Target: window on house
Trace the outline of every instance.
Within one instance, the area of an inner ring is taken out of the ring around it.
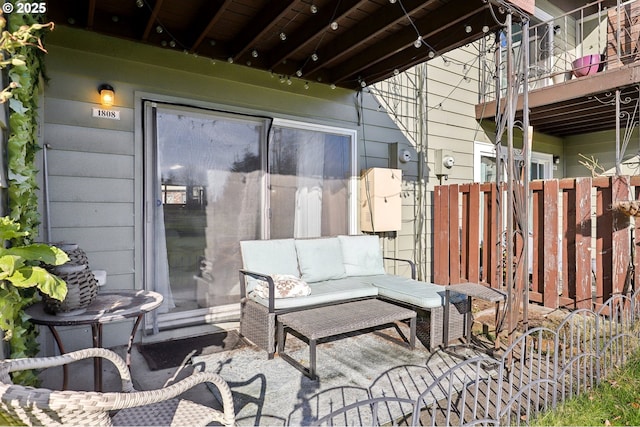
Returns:
[[[474,182],[495,182],[497,174],[497,165],[495,148],[493,144],[478,142],[474,142]],[[530,180],[543,179],[551,179],[553,176],[553,157],[551,154],[532,152],[531,156],[530,173]],[[518,161],[516,168],[518,170],[521,164],[516,153],[516,161]],[[504,180],[506,175],[505,171],[501,171],[502,180]]]
[[[145,251],[145,283],[165,296],[160,322],[167,327],[206,318],[212,314],[236,309],[239,298],[238,270],[242,267],[238,244],[242,240],[270,238],[311,237],[355,233],[356,192],[355,153],[355,131],[256,116],[225,113],[158,103],[146,102],[145,107],[145,153],[144,157],[146,210]]]

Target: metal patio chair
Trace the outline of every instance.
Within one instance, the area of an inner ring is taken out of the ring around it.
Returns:
[[[145,391],[138,391],[134,389],[129,371],[124,360],[113,351],[99,348],[90,348],[52,357],[15,359],[0,360],[0,425],[24,424],[29,425],[81,425],[85,426],[136,425],[188,426],[205,425],[214,422],[229,426],[235,424],[235,418],[232,394],[226,382],[218,374],[203,372],[196,372],[172,385],[157,390]],[[93,357],[100,357],[111,361],[119,372],[122,383],[122,392],[61,391],[16,385],[11,382],[9,372],[33,369],[40,369],[62,365]],[[212,383],[219,389],[223,407],[221,411],[184,399],[179,399],[178,396],[196,385],[205,382]]]

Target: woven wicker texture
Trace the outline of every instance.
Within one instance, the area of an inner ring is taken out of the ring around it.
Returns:
[[[309,339],[318,339],[337,335],[354,331],[358,331],[373,327],[417,317],[415,311],[374,299],[364,300],[288,313],[278,316],[278,321],[301,333]]]
[[[44,294],[43,299],[45,303],[46,310],[51,313],[67,312],[89,306],[94,300],[98,291],[97,281],[87,265],[67,266],[66,263],[64,267],[54,269],[53,273],[65,281],[67,285],[67,295],[63,301],[60,301],[49,297]]]
[[[240,334],[268,353],[270,358],[274,355],[276,343],[276,313],[269,313],[267,308],[245,297],[241,305]],[[450,311],[449,324],[449,339],[454,340],[464,337],[465,327],[465,313],[469,308],[466,299],[455,303]],[[430,331],[429,348],[433,349],[443,345],[444,333],[443,334],[444,312],[443,306],[424,310],[430,313]]]
[[[92,348],[65,354],[57,357],[22,359],[11,359],[0,361],[0,421],[10,424],[21,423],[28,425],[78,425],[87,426],[134,425],[191,426],[206,425],[213,421],[226,425],[233,425],[235,421],[233,402],[231,392],[226,382],[217,374],[204,372],[196,373],[172,385],[159,390],[145,391],[136,391],[132,384],[130,375],[125,363],[116,353],[106,349]],[[120,373],[123,391],[106,393],[77,391],[57,391],[11,384],[9,373],[15,371],[53,367],[92,357],[100,357],[111,361]],[[205,382],[212,383],[219,389],[223,404],[223,412],[187,400],[175,399],[181,394],[197,385]],[[121,410],[111,419],[110,411]]]
[[[261,305],[252,300],[245,298],[241,304],[240,334],[265,351],[272,357],[275,351],[276,335],[276,313],[269,313],[268,308]]]
[[[448,336],[448,341],[457,340],[465,336],[465,321],[466,313],[470,308],[466,299],[461,301],[451,304],[449,315]],[[430,343],[431,349],[441,346],[446,346],[450,343],[444,343],[444,307],[431,309],[430,334]]]
[[[48,268],[49,271],[64,280],[67,285],[67,295],[63,301],[56,300],[45,294],[42,294],[45,305],[45,310],[50,313],[63,313],[84,308],[91,304],[94,300],[98,291],[98,283],[89,265],[88,258],[85,252],[75,244],[63,244],[58,246],[62,250],[69,256],[69,261],[61,266]]]

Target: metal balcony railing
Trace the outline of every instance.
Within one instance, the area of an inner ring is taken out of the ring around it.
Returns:
[[[611,1],[599,0],[544,22],[536,23],[533,17],[529,29],[529,70],[528,87],[530,91],[599,72],[627,65],[640,59],[640,0],[635,0],[624,2],[619,1],[614,7],[605,7]],[[499,83],[503,89],[506,85],[506,71],[503,65],[506,58],[506,46],[505,33],[501,33],[484,40],[479,70],[480,88],[479,103],[494,101],[498,92],[496,88]],[[522,48],[522,30],[514,27],[513,36],[513,44],[516,58]]]

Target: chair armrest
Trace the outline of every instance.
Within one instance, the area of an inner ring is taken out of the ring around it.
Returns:
[[[399,258],[387,257],[383,257],[383,259],[388,260],[399,261],[408,263],[411,269],[411,278],[415,280],[416,278],[416,269],[415,264],[412,260]]]
[[[34,358],[7,359],[0,361],[0,381],[3,381],[12,372],[34,369],[43,369],[51,367],[61,366],[85,359],[99,357],[106,359],[113,363],[120,375],[122,386],[122,391],[127,392],[135,391],[131,378],[129,370],[124,360],[116,353],[110,350],[102,348],[89,348],[63,354],[59,356]]]
[[[136,407],[161,402],[175,398],[199,384],[207,382],[216,386],[219,390],[223,406],[223,413],[220,413],[220,418],[219,422],[225,425],[233,425],[235,422],[235,414],[232,393],[226,381],[220,375],[210,372],[196,372],[170,386],[158,390],[140,391],[135,391],[131,393],[127,393],[122,399],[118,399],[110,409],[115,410]]]
[[[242,269],[239,270],[241,291],[241,298],[245,298],[247,296],[246,287],[245,277],[248,276],[252,277],[256,279],[265,281],[268,283],[269,293],[268,303],[269,307],[269,312],[274,314],[275,310],[275,303],[274,299],[275,291],[275,285],[271,276],[261,273]]]

